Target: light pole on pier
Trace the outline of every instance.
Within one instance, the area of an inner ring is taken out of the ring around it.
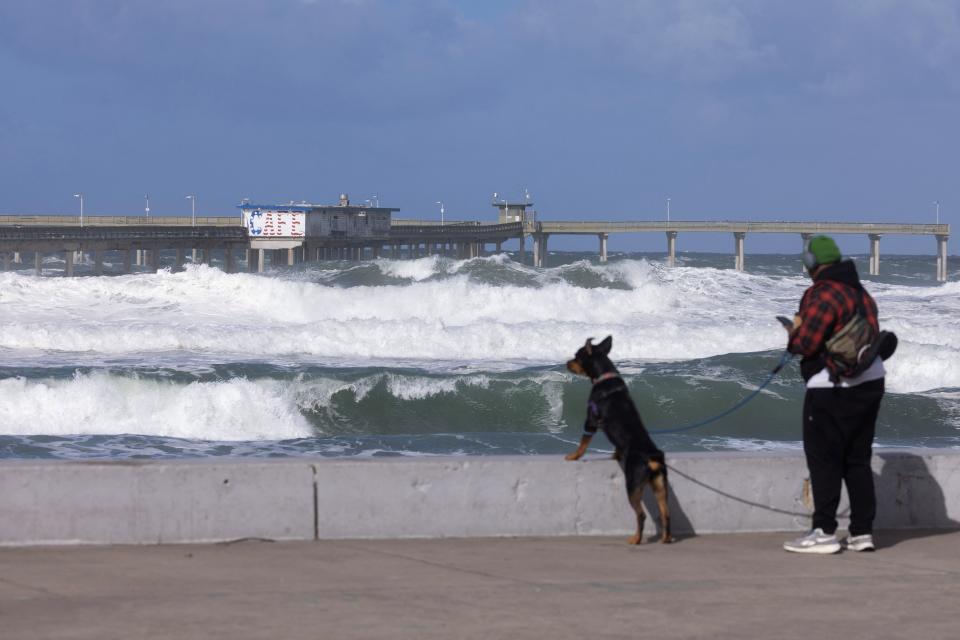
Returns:
[[[936,224],[940,225],[939,224],[940,203],[939,199],[938,201],[934,201],[934,203],[936,211]]]
[[[669,225],[670,221],[670,202],[671,200],[669,196],[666,200],[666,206],[667,222]]]
[[[80,223],[80,227],[83,227],[84,202],[84,197],[83,193],[78,193],[73,196],[79,198],[80,206],[80,217],[79,221]]]
[[[150,217],[150,209],[149,196],[150,195],[146,194],[144,195],[145,201],[145,215],[146,217]]]
[[[445,211],[443,203],[441,201],[437,201],[436,204],[438,204],[440,207],[441,227],[442,226],[444,225],[444,215]]]
[[[191,200],[192,220],[192,226],[195,226],[196,216],[196,194],[186,195],[186,199]]]

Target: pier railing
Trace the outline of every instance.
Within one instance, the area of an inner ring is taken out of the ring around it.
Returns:
[[[223,216],[150,216],[83,216],[83,226],[159,226],[163,227],[220,226],[225,227],[236,226],[243,227],[242,222],[239,216],[227,217]],[[79,216],[46,215],[0,215],[0,226],[12,225],[29,226],[81,226]]]
[[[886,234],[926,235],[950,235],[950,226],[946,224],[810,222],[774,221],[753,222],[747,221],[540,221],[527,224],[528,233],[577,234],[640,232],[710,232],[765,233]]]

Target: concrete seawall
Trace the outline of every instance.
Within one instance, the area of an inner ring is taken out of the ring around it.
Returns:
[[[141,543],[145,544],[219,541],[247,538],[286,540],[381,538],[583,535],[627,534],[633,530],[633,515],[627,503],[622,475],[613,461],[595,456],[579,462],[566,462],[557,456],[361,459],[203,460],[123,462],[7,461],[0,464],[0,545]],[[691,453],[668,455],[674,530],[677,534],[802,530],[809,525],[810,502],[803,489],[806,470],[802,455],[762,453]],[[960,451],[914,449],[877,451],[874,462],[878,494],[877,529],[960,527]],[[648,534],[653,534],[656,508],[649,499]]]

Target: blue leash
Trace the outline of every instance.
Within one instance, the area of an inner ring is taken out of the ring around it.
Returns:
[[[757,389],[739,402],[723,412],[708,419],[680,427],[668,429],[648,430],[649,434],[664,434],[677,433],[686,431],[701,427],[714,422],[732,413],[745,405],[758,395],[773,379],[776,375],[792,358],[792,354],[788,351],[784,351],[779,363]]]

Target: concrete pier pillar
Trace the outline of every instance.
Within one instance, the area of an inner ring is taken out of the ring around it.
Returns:
[[[3,255],[3,268],[5,272],[11,268],[11,259],[12,257],[10,253],[5,252]]]
[[[290,248],[286,250],[286,266],[293,267],[296,263],[295,250],[294,248]]]
[[[257,257],[256,261],[258,273],[263,273],[265,268],[266,256],[266,249],[258,249],[257,252]]]
[[[526,235],[521,233],[519,240],[519,263],[523,264],[525,260],[525,243]]]
[[[497,241],[496,244],[496,253],[498,254],[502,253],[502,241]]]
[[[549,234],[538,233],[534,235],[534,266],[542,268],[546,266],[548,251],[548,242]]]
[[[212,261],[212,247],[205,247],[200,249],[201,261],[202,263],[209,266]]]
[[[227,244],[224,250],[225,254],[225,273],[233,273],[236,271],[235,260],[235,252],[233,246]]]
[[[879,275],[880,271],[880,252],[879,248],[881,236],[880,234],[869,234],[870,246],[870,254],[869,271],[870,275]]]
[[[104,271],[103,261],[104,253],[102,250],[96,250],[93,252],[94,262],[94,272],[96,276],[102,276]]]
[[[22,257],[20,252],[16,250],[13,254],[13,262],[16,264],[21,264],[22,262]]]
[[[192,247],[191,252],[191,260],[192,264],[197,264],[197,249]]]
[[[159,270],[160,262],[160,251],[158,248],[150,249],[147,260],[150,272],[155,273]]]
[[[125,275],[131,273],[132,263],[132,256],[133,250],[127,249],[122,251],[123,255],[123,271]]]
[[[175,261],[173,267],[173,271],[182,271],[184,266],[185,258],[185,250],[182,248],[176,248],[176,254]]]
[[[949,236],[945,235],[936,235],[937,245],[937,280],[941,282],[946,282],[948,278],[948,260],[947,243]]]
[[[40,251],[36,251],[34,254],[35,271],[37,276],[42,276],[43,255]]]
[[[667,265],[670,267],[676,267],[676,239],[679,232],[673,231],[666,231],[667,243]]]
[[[603,233],[605,234],[599,234],[599,241],[600,245],[599,252],[599,259],[601,263],[606,263],[608,259],[607,251],[608,245],[608,240],[609,234]]]
[[[74,251],[70,250],[64,252],[64,258],[65,262],[64,275],[67,277],[73,277],[74,273]]]
[[[801,233],[802,245],[802,253],[806,251],[808,242],[813,235],[812,233]],[[806,266],[801,259],[801,272],[804,273],[807,271]]]
[[[736,270],[741,272],[745,270],[744,241],[746,233],[744,232],[734,232],[735,246],[735,266]]]

